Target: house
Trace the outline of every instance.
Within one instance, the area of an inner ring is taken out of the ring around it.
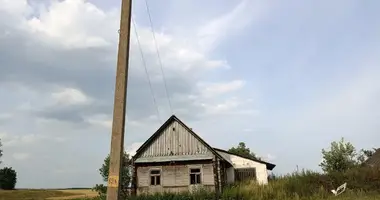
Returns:
[[[375,153],[364,162],[364,165],[374,167],[380,167],[380,148],[378,148]]]
[[[132,159],[133,165],[132,186],[137,195],[144,193],[192,191],[197,188],[201,187],[219,192],[227,185],[248,179],[255,180],[262,184],[266,184],[268,175],[267,170],[272,170],[275,166],[274,164],[233,154],[221,149],[213,148],[197,135],[194,131],[173,115],[138,149]]]

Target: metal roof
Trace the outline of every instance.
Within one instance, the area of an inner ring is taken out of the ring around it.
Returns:
[[[198,156],[190,155],[182,155],[178,156],[169,156],[143,157],[138,158],[133,162],[138,163],[151,163],[158,162],[183,161],[202,160],[209,160],[213,159],[213,155],[196,155]]]
[[[273,170],[273,169],[276,165],[264,161],[243,156],[232,153],[229,152],[221,149],[214,148],[214,149],[218,154],[222,156],[224,160],[225,160],[233,166],[234,166],[234,164],[232,160],[230,159],[230,155],[238,156],[239,157],[254,161],[255,162],[262,163],[260,164],[265,164],[267,169],[269,170]]]

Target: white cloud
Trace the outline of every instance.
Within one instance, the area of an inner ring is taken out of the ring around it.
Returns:
[[[330,132],[336,128],[342,129],[342,124],[350,124],[350,126],[344,126],[347,130],[344,132],[358,130],[365,130],[366,126],[363,127],[363,123],[373,123],[372,113],[379,109],[375,101],[380,90],[380,82],[376,75],[380,74],[378,69],[371,67],[369,68],[365,65],[361,65],[363,70],[359,73],[349,77],[349,81],[343,79],[338,82],[344,83],[346,84],[337,84],[335,90],[336,92],[330,94],[328,89],[321,92],[324,93],[318,96],[321,97],[304,105],[291,114],[292,117],[288,117],[284,122],[287,124],[286,127],[296,132],[301,132],[312,127],[314,131],[323,129],[325,131]]]
[[[1,137],[4,147],[22,146],[23,145],[36,143],[38,141],[42,140],[46,138],[46,136],[32,134],[22,135],[11,135],[6,133],[2,133]]]
[[[126,151],[130,156],[134,156],[139,147],[145,142],[134,142],[136,143],[132,143],[131,145],[125,147]]]
[[[211,115],[224,114],[228,114],[249,115],[255,115],[259,114],[259,111],[255,109],[250,109],[249,107],[251,106],[247,106],[247,101],[236,97],[231,97],[223,101],[219,102],[215,99],[211,102],[203,103],[200,104],[205,108],[207,114]]]
[[[22,161],[28,159],[30,156],[30,154],[26,153],[13,153],[12,156],[14,160]]]
[[[249,128],[245,128],[244,130],[243,128],[243,132],[253,132],[253,129]]]
[[[12,114],[10,113],[0,113],[0,121],[3,120],[10,119],[12,116]]]
[[[66,140],[67,139],[57,136],[51,136],[40,134],[23,134],[25,135],[10,134],[5,132],[1,132],[0,134],[0,138],[3,145],[6,148],[20,147],[28,145],[35,145],[43,141],[46,142],[56,141],[57,142],[62,142]]]
[[[234,91],[241,89],[244,86],[245,82],[246,81],[240,80],[234,80],[234,81],[219,83],[198,83],[198,86],[202,92],[202,96],[205,97],[212,97]]]
[[[200,38],[199,43],[200,47],[205,51],[209,51],[214,49],[218,45],[217,43],[223,39],[228,35],[238,31],[242,30],[249,25],[252,21],[260,19],[264,16],[268,9],[269,5],[266,1],[265,3],[254,0],[243,0],[233,9],[227,14],[220,16],[209,22],[208,22],[199,28],[197,34]]]
[[[64,1],[53,1],[49,6],[49,7],[39,11],[39,18],[35,17],[29,20],[28,23],[30,30],[38,34],[43,34],[64,46],[68,48],[77,48],[100,47],[110,45],[110,41],[107,41],[110,37],[111,30],[116,30],[118,13],[114,11],[106,13],[91,3],[84,0],[66,0]],[[103,27],[100,29],[95,27]],[[83,24],[87,24],[84,27]]]
[[[266,161],[271,162],[276,160],[276,156],[268,153],[263,159]]]
[[[29,13],[30,13],[31,10],[28,4],[27,0],[0,0],[1,5],[0,10],[16,15],[25,15]]]
[[[0,8],[7,11],[0,14],[0,31],[0,46],[6,49],[5,54],[0,55],[0,64],[9,68],[0,68],[0,87],[6,88],[10,83],[19,88],[15,90],[8,90],[10,102],[15,104],[7,110],[3,117],[9,112],[13,115],[10,122],[0,128],[8,132],[0,135],[4,147],[7,151],[6,160],[18,160],[18,168],[22,168],[24,173],[20,173],[20,185],[33,187],[53,185],[63,182],[68,185],[79,182],[89,186],[99,180],[94,180],[97,174],[96,170],[79,179],[66,169],[71,167],[62,163],[73,163],[80,171],[97,168],[101,163],[105,154],[109,152],[109,134],[102,134],[105,128],[111,132],[115,61],[118,36],[119,10],[104,10],[96,6],[89,1],[77,0],[52,1],[47,4],[39,4],[37,8],[25,1],[0,0],[1,5],[8,5]],[[207,95],[196,85],[205,77],[202,75],[213,73],[213,70],[224,70],[230,68],[228,62],[200,48],[197,44],[208,40],[204,35],[198,36],[196,30],[184,30],[192,36],[177,35],[172,32],[157,32],[156,35],[174,109],[179,109],[184,118],[197,119],[208,114],[233,113],[245,113],[240,107],[247,102],[238,98],[225,98],[221,95],[240,89],[244,84],[244,80],[211,83],[206,80],[208,91]],[[145,78],[134,34],[132,34],[130,75],[129,84],[127,132],[133,143],[125,147],[126,151],[133,155],[142,142],[149,135],[159,126]],[[149,73],[154,77],[161,77],[150,27],[137,26]],[[45,180],[40,183],[27,182],[42,174],[25,173],[33,169],[45,168],[49,171],[59,165],[52,180]],[[166,97],[161,90],[163,86],[162,80],[154,78],[153,83],[158,103],[167,102]],[[218,42],[224,37],[209,37],[212,43]],[[27,159],[33,156],[28,165],[22,164],[23,160]],[[83,150],[83,139],[90,141]],[[44,159],[48,159],[50,164],[41,166]],[[65,177],[55,176],[65,172]],[[2,105],[8,102],[0,98]],[[70,180],[60,181],[69,176]],[[160,110],[166,111],[161,104]],[[162,115],[164,121],[166,116]]]
[[[0,132],[0,139],[4,140],[4,137],[5,139],[8,135],[8,134],[4,132]]]
[[[90,103],[91,101],[83,92],[77,89],[71,88],[65,88],[60,91],[61,92],[56,92],[52,93],[52,97],[56,102],[57,104],[68,105],[73,105]]]

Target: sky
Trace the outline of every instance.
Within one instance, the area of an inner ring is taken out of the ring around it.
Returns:
[[[380,24],[379,1],[373,0],[364,1],[346,0],[327,1],[295,0],[282,1],[278,0],[159,0],[147,0],[150,7],[154,30],[165,77],[163,78],[144,0],[134,0],[132,13],[136,26],[132,26],[125,143],[126,152],[132,153],[173,113],[213,147],[227,149],[243,141],[254,152],[264,159],[277,165],[273,172],[279,174],[293,172],[296,167],[320,171],[321,150],[342,137],[354,144],[357,149],[380,147],[380,104]],[[90,187],[102,181],[98,171],[110,149],[110,143],[120,9],[120,0],[0,0],[0,102],[0,137],[4,152],[1,166],[12,166],[18,173],[17,188],[41,188]],[[143,62],[145,61],[153,91],[152,96]],[[166,80],[168,96],[165,92],[164,80]],[[141,57],[140,46],[143,53],[144,61]],[[169,98],[173,109],[169,108]]]

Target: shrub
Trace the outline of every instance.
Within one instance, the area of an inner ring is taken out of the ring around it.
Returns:
[[[102,184],[96,184],[92,189],[92,190],[97,192],[100,198],[104,198],[105,199],[107,191],[107,186],[106,186]]]
[[[6,167],[2,169],[0,169],[0,189],[9,190],[10,190],[14,189],[17,181],[17,174],[15,170],[11,168]]]
[[[120,180],[121,198],[123,199],[127,198],[130,194],[130,191],[129,186],[131,182],[130,166],[131,162],[130,158],[128,154],[124,152],[123,160],[122,163],[123,165],[121,173]],[[110,155],[106,155],[108,156],[104,159],[104,162],[99,170],[100,174],[102,177],[104,182],[108,181],[109,174],[110,160]],[[99,196],[102,198],[106,196],[107,190],[107,186],[106,186],[102,184],[96,184],[93,188],[94,191],[98,192]]]

